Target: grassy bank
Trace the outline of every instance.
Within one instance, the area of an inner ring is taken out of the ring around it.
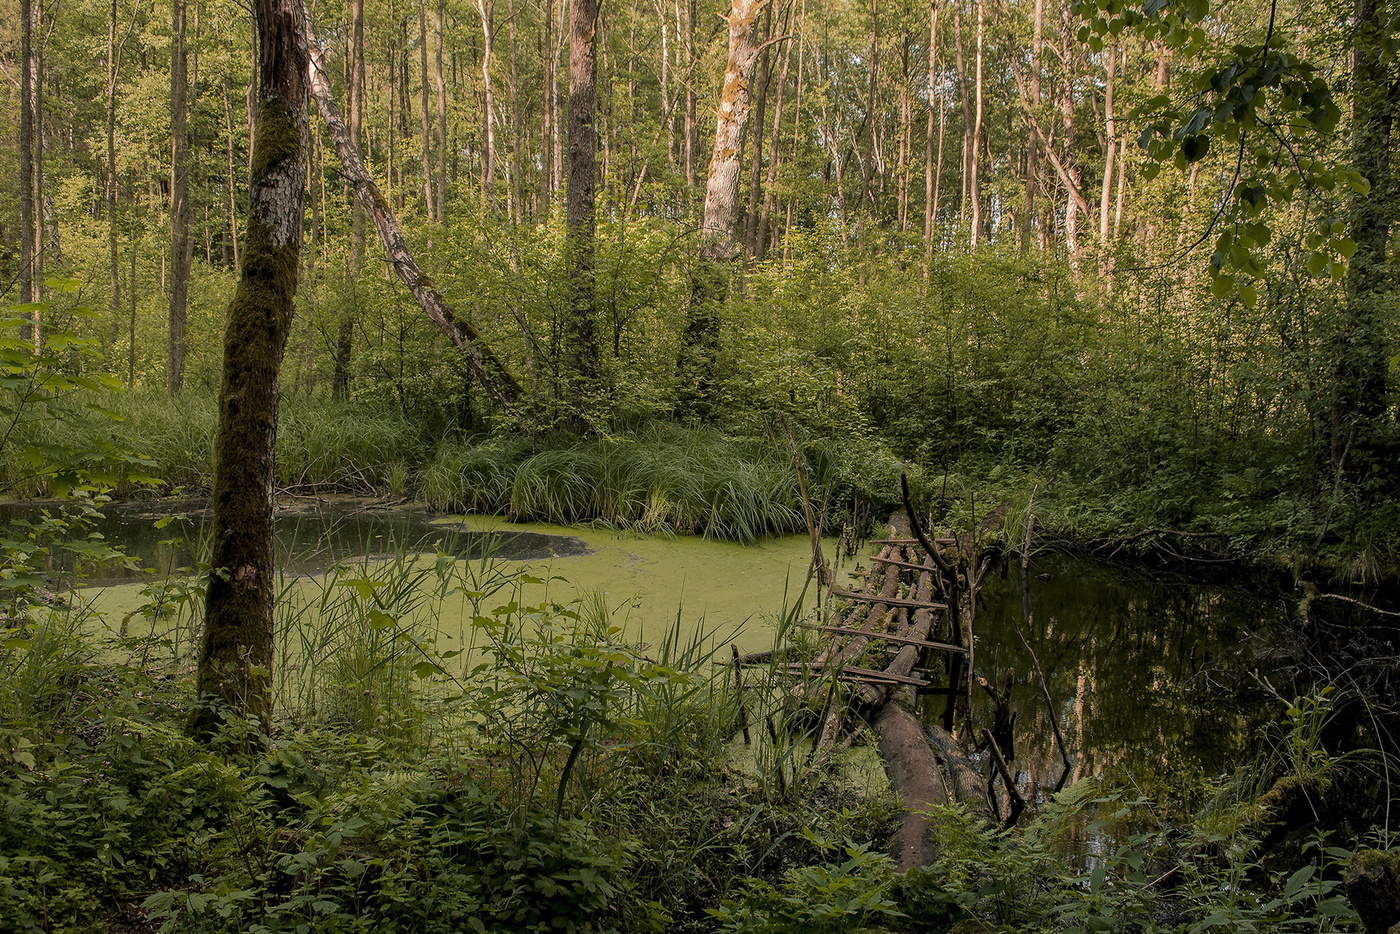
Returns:
[[[998,502],[1011,503],[1008,542],[1022,542],[1025,516],[1034,513],[1039,541],[1166,559],[1258,562],[1370,581],[1400,576],[1400,502],[1373,486],[1316,486],[1310,470],[1269,447],[1252,454],[1223,444],[1184,455],[1141,446],[1101,451],[1074,431],[1037,446],[1028,428],[1016,443],[960,453],[935,447],[923,435],[805,433],[797,443],[816,517],[832,532],[858,516],[880,518],[895,504],[900,470],[909,470],[921,500],[950,509],[949,524],[963,529]],[[620,529],[696,535],[743,542],[807,529],[787,430],[749,420],[739,433],[659,421],[627,426],[600,436],[506,433],[468,435],[419,424],[392,406],[290,398],[284,404],[278,442],[278,485],[291,493],[340,492],[413,498],[441,511],[493,513],[521,520],[568,524],[594,522]],[[158,490],[199,492],[209,487],[215,411],[212,399],[192,392],[177,398],[128,392],[102,398],[113,418],[80,406],[63,418],[25,420],[0,454],[0,483],[15,497],[50,493],[50,480],[33,477],[34,454],[49,449],[84,452],[90,469],[108,477],[122,496],[135,492],[132,474],[159,478]]]
[[[293,493],[344,492],[416,498],[441,511],[495,513],[521,520],[567,524],[593,521],[621,529],[688,534],[745,542],[806,529],[791,443],[784,434],[733,436],[715,428],[653,423],[612,436],[524,435],[435,436],[398,411],[356,403],[290,399],[284,402],[278,440],[278,486]],[[50,493],[49,481],[31,477],[28,452],[42,444],[87,452],[91,469],[111,479],[122,496],[136,491],[131,475],[156,477],[158,491],[200,492],[211,486],[215,405],[209,397],[119,394],[103,402],[112,418],[84,408],[62,421],[35,420],[25,424],[0,461],[0,481],[17,497]],[[852,439],[811,439],[799,446],[805,479],[817,516],[831,529],[852,506],[881,509],[891,505],[902,463],[877,443]]]

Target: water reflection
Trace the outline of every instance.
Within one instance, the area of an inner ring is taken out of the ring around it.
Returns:
[[[977,669],[1000,682],[1014,670],[1015,768],[1036,788],[1053,787],[1063,770],[1031,652],[1037,657],[1074,763],[1069,780],[1109,774],[1155,795],[1231,768],[1249,755],[1255,727],[1280,711],[1256,673],[1286,694],[1291,688],[1278,673],[1297,603],[1276,586],[1203,584],[1168,575],[1150,575],[1065,555],[1043,555],[1031,560],[1025,594],[1019,562],[986,585],[977,619]],[[990,701],[979,696],[981,723],[990,722]]]
[[[481,531],[470,528],[467,522],[435,523],[436,515],[420,508],[376,508],[331,502],[283,510],[276,517],[276,558],[279,570],[294,575],[319,574],[345,559],[405,552],[442,552],[461,558],[479,557],[488,553],[507,560],[525,560],[588,554],[588,546],[578,537],[509,530]],[[208,556],[209,516],[201,504],[189,503],[183,508],[162,503],[156,505],[122,504],[108,506],[90,528],[110,544],[122,547],[128,556],[137,559],[137,570],[120,560],[94,562],[56,554],[49,563],[50,572],[74,572],[83,585],[109,585],[160,576],[199,566]],[[35,520],[46,507],[36,504],[8,504],[0,507],[0,524],[17,519]]]

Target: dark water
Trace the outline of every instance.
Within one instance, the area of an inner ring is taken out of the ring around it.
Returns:
[[[489,554],[512,561],[587,554],[587,544],[575,537],[520,531],[475,531],[467,523],[433,524],[436,514],[413,508],[374,509],[355,504],[319,503],[311,507],[280,511],[275,520],[278,569],[293,576],[322,573],[337,563],[363,556],[388,555],[402,552],[445,553],[461,558],[474,558]],[[105,542],[120,547],[142,567],[162,576],[197,567],[208,558],[209,515],[201,504],[187,504],[184,510],[167,502],[148,505],[111,505],[87,529],[100,535]],[[85,585],[105,585],[147,579],[150,575],[119,559],[94,561],[64,553],[53,556],[49,565],[51,571],[74,571]],[[0,505],[0,522],[7,525],[14,519],[37,521],[46,507],[34,504]]]
[[[1031,651],[1040,666],[1074,763],[1071,778],[1108,774],[1155,797],[1204,777],[1228,771],[1258,751],[1258,727],[1278,717],[1284,706],[1278,698],[1301,688],[1291,680],[1299,597],[1277,580],[1254,578],[1242,571],[1228,583],[1204,583],[1179,574],[1146,572],[1103,564],[1086,558],[1049,554],[1032,559],[1024,591],[1019,561],[986,585],[977,618],[976,669],[1003,688],[1008,674],[1013,681],[1011,708],[1016,716],[1016,768],[1030,784],[1053,787],[1063,768]],[[991,708],[984,691],[978,691],[984,724]]]

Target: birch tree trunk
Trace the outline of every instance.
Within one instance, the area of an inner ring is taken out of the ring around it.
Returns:
[[[396,217],[366,169],[358,151],[351,145],[348,130],[332,95],[322,64],[322,51],[306,23],[309,60],[309,80],[310,90],[325,123],[343,170],[356,198],[369,214],[395,272],[439,331],[465,353],[467,365],[486,391],[499,405],[510,406],[520,397],[519,387],[502,362],[481,340],[479,333],[468,323],[458,318],[410,253]]]
[[[737,205],[741,170],[743,137],[750,115],[750,89],[760,48],[755,40],[756,19],[769,0],[732,0],[730,12],[723,17],[728,27],[728,56],[717,108],[714,144],[709,164],[701,222],[699,260],[692,274],[692,286],[679,364],[683,406],[699,412],[711,394],[719,335],[719,312],[728,290],[729,265],[739,256],[740,246],[737,237]]]
[[[1117,145],[1119,136],[1115,112],[1115,87],[1117,71],[1118,48],[1114,45],[1107,48],[1104,95],[1105,137],[1105,163],[1100,195],[1098,235],[1101,246],[1106,250],[1110,241],[1112,200],[1116,165]]]
[[[481,63],[481,73],[483,85],[483,144],[481,186],[488,205],[494,205],[495,120],[494,109],[494,91],[491,76],[494,40],[494,0],[476,0],[483,36],[483,49]]]
[[[213,488],[212,572],[208,579],[204,636],[197,670],[197,705],[191,727],[197,736],[211,738],[225,718],[254,720],[265,732],[270,725],[274,627],[273,499],[280,371],[293,315],[302,240],[306,182],[307,68],[305,13],[300,0],[254,0],[260,55],[257,123],[244,260],[240,281],[228,311]]]

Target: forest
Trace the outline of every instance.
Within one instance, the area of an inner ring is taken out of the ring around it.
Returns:
[[[8,0],[0,27],[0,932],[950,932],[1400,932],[1400,846],[1396,842],[1400,667],[1400,4],[1372,0]]]

